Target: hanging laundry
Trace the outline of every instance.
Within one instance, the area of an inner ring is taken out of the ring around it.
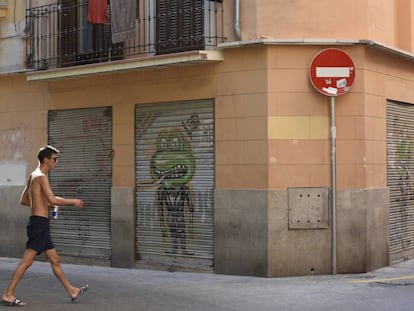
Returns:
[[[111,16],[111,20],[112,42],[117,43],[122,42],[126,40],[135,38],[136,32],[136,0],[110,0]]]
[[[108,23],[108,4],[107,0],[89,0],[88,7],[88,18],[87,18],[90,23],[97,24],[104,24]]]

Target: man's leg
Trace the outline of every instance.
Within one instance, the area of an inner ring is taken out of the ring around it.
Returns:
[[[54,274],[59,280],[68,292],[71,297],[72,298],[76,297],[79,293],[80,289],[73,286],[72,285],[66,277],[61,267],[60,260],[55,248],[45,251],[45,253],[49,260]]]
[[[3,300],[4,301],[11,302],[15,300],[14,292],[16,287],[22,278],[27,269],[31,266],[35,259],[37,255],[37,251],[34,250],[29,248],[30,249],[26,249],[22,259],[15,271],[10,282],[8,287],[2,298]]]

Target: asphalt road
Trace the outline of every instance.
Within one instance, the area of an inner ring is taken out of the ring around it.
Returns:
[[[130,310],[156,311],[161,310],[262,311],[288,310],[297,311],[350,310],[357,311],[414,310],[414,260],[412,260],[364,274],[346,275],[331,275],[281,278],[265,278],[221,275],[209,273],[171,272],[131,269],[125,269],[91,266],[83,266],[63,264],[63,268],[70,281],[75,285],[89,284],[89,291],[76,303],[72,303],[65,290],[54,276],[48,263],[36,262],[28,271],[16,291],[17,296],[29,304],[23,310],[98,310],[102,311],[109,310],[119,311]],[[19,259],[0,258],[0,291],[4,291]],[[11,308],[0,305],[0,309],[7,310]]]

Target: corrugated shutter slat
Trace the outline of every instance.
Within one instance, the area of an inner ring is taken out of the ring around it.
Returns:
[[[112,110],[109,106],[100,108],[95,108],[49,111],[48,122],[49,142],[60,150],[57,168],[49,173],[50,182],[55,195],[66,197],[74,197],[82,199],[85,205],[83,209],[76,209],[72,207],[60,207],[58,219],[51,221],[51,234],[56,246],[62,255],[93,257],[109,259],[111,252],[111,213],[112,161]]]
[[[212,269],[213,264],[214,238],[214,129],[213,100],[205,100],[190,102],[143,105],[136,105],[136,167],[137,189],[136,199],[137,205],[136,233],[137,239],[137,257],[140,262]]]
[[[405,257],[407,253],[414,253],[414,174],[414,117],[414,106],[406,104],[393,102],[387,102],[387,109],[387,182],[390,194],[389,204],[390,208],[390,218],[389,251],[392,262],[400,261]]]

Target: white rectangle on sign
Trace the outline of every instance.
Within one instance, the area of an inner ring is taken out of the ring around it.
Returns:
[[[333,78],[337,77],[341,77],[345,78],[346,77],[350,77],[350,68],[348,67],[316,67],[316,77],[329,77]]]
[[[336,95],[337,95],[338,91],[338,89],[337,88],[329,87],[328,88],[324,87],[323,86],[322,90],[327,93],[329,94]]]

